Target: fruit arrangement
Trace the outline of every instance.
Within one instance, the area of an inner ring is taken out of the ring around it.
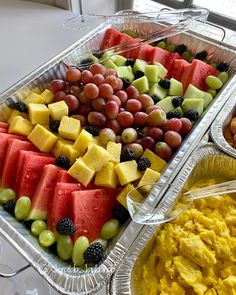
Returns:
[[[108,242],[118,234],[120,225],[129,219],[126,202],[126,194],[137,185],[143,185],[156,182],[160,178],[160,174],[190,131],[194,124],[207,108],[228,78],[228,66],[224,63],[212,65],[206,62],[207,52],[203,51],[193,57],[183,44],[177,46],[164,40],[155,45],[143,45],[122,55],[115,55],[108,49],[101,58],[92,54],[89,59],[76,66],[65,65],[65,78],[50,81],[49,87],[42,92],[35,88],[22,102],[9,98],[5,102],[9,115],[6,122],[0,122],[0,177],[1,181],[0,202],[5,210],[24,223],[38,239],[41,246],[50,248],[63,260],[72,260],[73,265],[96,264],[103,260]],[[133,42],[134,38],[113,28],[106,30],[100,49],[105,49],[126,41]],[[93,60],[91,67],[84,68],[84,64]],[[99,58],[105,62],[99,63]]]

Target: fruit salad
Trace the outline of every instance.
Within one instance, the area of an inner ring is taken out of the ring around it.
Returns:
[[[108,48],[126,41],[134,42],[134,38],[113,28],[106,30],[100,49],[108,49],[102,58],[95,53],[86,60],[77,65],[67,65],[62,61],[65,67],[65,78],[49,81],[49,86],[42,91],[36,88],[20,101],[16,101],[14,97],[8,97],[4,106],[7,117],[5,122],[0,122],[0,177],[1,181],[0,202],[6,211],[24,224],[38,240],[41,246],[50,249],[63,260],[71,261],[76,267],[85,264],[96,264],[104,260],[107,243],[117,236],[120,226],[129,220],[126,201],[126,194],[137,185],[144,185],[158,181],[162,172],[196,122],[210,104],[228,78],[228,65],[224,63],[212,64],[207,59],[207,51],[202,51],[193,55],[184,44],[175,45],[165,40],[149,45],[144,45],[120,55],[115,54]],[[89,67],[85,67],[85,63],[93,62]],[[105,62],[100,63],[99,58]]]

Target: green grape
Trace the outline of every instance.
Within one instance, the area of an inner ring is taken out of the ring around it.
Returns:
[[[217,93],[215,89],[208,89],[207,92],[211,94],[213,98],[215,97]]]
[[[15,213],[15,217],[20,220],[26,219],[30,211],[31,207],[31,202],[30,198],[26,196],[23,196],[19,198],[16,203],[14,213]]]
[[[0,191],[0,201],[1,203],[5,203],[10,200],[15,199],[16,196],[14,190],[7,188],[9,189],[4,189]]]
[[[215,89],[216,90],[221,88],[223,84],[221,80],[219,78],[212,75],[209,75],[206,79],[206,83],[211,89]]]
[[[189,61],[191,56],[191,52],[189,51],[184,51],[182,55],[183,58],[187,61]]]
[[[99,238],[95,240],[90,244],[93,244],[98,242],[102,245],[104,249],[106,249],[108,245],[108,241],[104,239],[100,238]]]
[[[165,49],[170,52],[174,52],[176,48],[177,47],[173,44],[166,44],[166,48]]]
[[[89,247],[89,241],[87,237],[85,236],[80,236],[76,241],[73,248],[72,259],[74,265],[79,266],[83,265],[84,263],[83,252],[84,254],[85,250]]]
[[[73,243],[71,237],[68,235],[59,235],[57,241],[57,250],[59,257],[63,260],[69,260],[71,258],[73,250]]]
[[[118,220],[114,219],[112,219],[110,220],[104,224],[101,230],[101,236],[103,239],[107,239],[108,240],[115,236],[119,229],[119,224]]]
[[[217,67],[217,64],[213,62],[209,64],[211,65],[211,66],[215,68]]]
[[[39,236],[39,241],[40,245],[44,247],[48,247],[52,245],[55,241],[54,233],[52,231],[48,230],[45,230],[41,232]]]
[[[45,222],[46,221],[41,220],[37,220],[33,222],[31,226],[31,231],[34,235],[38,236],[40,235],[42,231],[46,230],[47,226]]]
[[[229,77],[229,74],[226,72],[221,72],[221,74],[220,72],[218,76],[217,76],[222,82],[224,84],[228,81]]]
[[[161,41],[157,43],[157,46],[163,49],[165,49],[166,45],[167,44],[163,41]]]

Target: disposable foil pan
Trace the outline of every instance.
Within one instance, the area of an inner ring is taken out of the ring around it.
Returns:
[[[210,134],[212,139],[219,148],[223,150],[223,151],[236,158],[236,150],[234,147],[230,146],[224,136],[224,132],[225,128],[229,125],[232,118],[232,117],[236,115],[236,91],[234,91],[227,102],[226,103],[213,122],[210,130]]]
[[[52,254],[46,251],[39,246],[37,240],[31,236],[30,232],[21,224],[8,215],[0,208],[0,228],[1,232],[16,248],[47,282],[62,294],[92,294],[102,288],[103,285],[108,282],[110,277],[117,267],[122,261],[129,248],[142,228],[142,226],[131,221],[123,227],[119,235],[110,245],[108,250],[106,259],[98,266],[94,268],[84,269],[74,268],[73,266],[58,259]],[[195,126],[163,173],[161,178],[156,187],[160,199],[171,183],[178,172],[209,127],[214,118],[226,101],[233,90],[235,85],[236,60],[234,51],[230,46],[222,45],[212,39],[190,33],[184,33],[172,38],[173,42],[186,44],[190,50],[194,53],[204,49],[216,56],[215,60],[228,62],[230,66],[231,75],[230,79],[223,89],[214,100],[206,113]],[[2,94],[0,110],[0,121],[5,120],[7,113],[7,109],[4,100],[10,96],[16,99],[23,99],[28,95],[29,91],[35,88],[36,86],[43,90],[49,86],[49,82],[57,77],[59,79],[65,77],[65,67],[58,61],[62,60],[68,64],[76,65],[81,58],[81,55],[89,51],[99,49],[104,32],[112,24],[104,23],[67,49],[12,86]],[[121,30],[130,29],[138,32],[144,35],[160,27],[159,24],[123,22],[121,20],[120,24],[113,25]],[[153,198],[153,204],[157,203],[158,198]]]
[[[192,186],[199,181],[205,181],[208,179],[215,178],[220,181],[234,180],[236,176],[236,160],[220,151],[213,143],[208,143],[196,150],[181,169],[178,175],[171,185],[171,186],[158,206],[163,206],[164,203],[167,208],[171,208],[181,194],[182,190]],[[141,286],[140,284],[142,272],[142,267],[152,250],[155,240],[154,233],[162,228],[163,226],[145,225],[130,248],[126,257],[112,278],[109,292],[114,295],[142,295]]]

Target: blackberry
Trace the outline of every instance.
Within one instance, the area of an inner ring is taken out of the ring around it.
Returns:
[[[166,117],[167,119],[176,118],[180,118],[181,116],[179,112],[175,111],[170,111],[166,113]]]
[[[89,263],[96,264],[101,261],[104,255],[104,249],[101,243],[97,242],[93,244],[92,244],[87,248],[83,254],[84,259],[86,263]]]
[[[197,53],[194,58],[200,60],[205,60],[208,54],[207,51],[203,50],[203,51]]]
[[[64,217],[66,218],[61,218],[57,224],[56,225],[56,230],[57,230],[59,234],[64,235],[72,235],[74,234],[76,230],[74,225],[70,218]]]
[[[87,59],[83,59],[80,63],[79,67],[82,65],[83,66],[87,64],[88,63],[94,63],[94,60],[90,58],[85,58]]]
[[[126,89],[131,85],[131,83],[129,79],[124,78],[122,79],[123,83],[123,88]]]
[[[144,76],[144,72],[139,70],[137,71],[136,71],[134,75],[134,79],[136,79],[140,78]]]
[[[23,222],[25,226],[28,230],[31,230],[31,226],[34,221],[35,220],[26,220]]]
[[[115,206],[112,210],[112,217],[116,219],[122,224],[126,222],[130,217],[128,210],[121,205],[119,205]]]
[[[18,110],[20,112],[28,113],[28,108],[27,106],[24,102],[18,101],[14,103],[14,109]]]
[[[199,117],[199,115],[198,111],[194,110],[190,110],[184,113],[184,117],[185,117],[192,121],[196,121]]]
[[[219,63],[217,66],[217,70],[219,70],[221,72],[228,71],[229,67],[230,66],[226,63],[222,62],[223,63]]]
[[[98,136],[99,134],[99,128],[95,126],[87,126],[86,125],[85,130],[94,136]]]
[[[68,158],[64,156],[58,156],[55,161],[55,165],[62,168],[66,169],[66,170],[70,168],[70,162]]]
[[[151,163],[149,159],[145,157],[144,157],[140,159],[139,159],[137,163],[138,167],[137,167],[139,171],[144,171],[151,166]]]
[[[51,120],[49,124],[49,127],[51,131],[58,133],[58,129],[60,124],[60,121],[58,120]]]
[[[181,106],[181,105],[183,101],[183,97],[181,96],[177,96],[173,98],[172,101],[173,106],[176,108],[180,106]]]
[[[57,245],[56,241],[55,243],[54,243],[50,246],[48,247],[50,251],[54,254],[58,256]]]
[[[16,203],[16,201],[17,200],[13,199],[8,201],[3,205],[4,210],[11,214],[12,215],[14,215],[14,211]]]
[[[157,96],[156,95],[152,95],[154,96],[151,96],[153,100],[154,104],[158,103],[161,99]]]
[[[133,150],[129,148],[124,148],[121,153],[120,160],[122,162],[133,160],[135,159],[135,154]]]
[[[171,84],[172,83],[168,80],[166,79],[162,79],[157,83],[164,89],[169,89]]]
[[[127,59],[125,63],[126,66],[130,66],[133,67],[135,62],[135,60],[131,59]]]
[[[174,52],[176,52],[180,54],[180,55],[184,54],[182,53],[187,50],[187,46],[183,44],[181,44],[177,46]]]
[[[102,57],[103,53],[99,51],[95,51],[94,53],[93,51],[93,55],[99,59]]]
[[[10,97],[6,99],[5,102],[7,106],[14,109],[15,107],[15,101]]]

